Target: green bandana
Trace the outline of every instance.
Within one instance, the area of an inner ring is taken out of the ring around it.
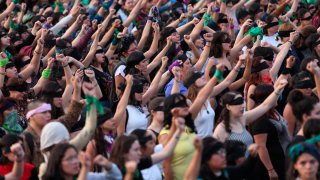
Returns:
[[[244,36],[248,35],[248,34],[252,36],[253,37],[254,37],[253,43],[255,43],[257,39],[258,36],[260,36],[260,40],[262,40],[263,36],[263,33],[262,28],[258,27],[253,27],[255,28],[251,28],[247,33],[246,32]]]
[[[214,18],[211,17],[209,13],[204,13],[204,16],[203,14],[202,19],[204,19],[204,26],[207,26],[209,22],[210,21],[214,21]]]
[[[9,114],[4,116],[4,124],[2,126],[4,129],[10,133],[16,134],[20,134],[23,130],[23,128],[19,125],[18,120],[18,113],[16,110],[9,113]]]
[[[86,95],[85,97],[87,101],[88,105],[87,103],[87,111],[90,111],[92,103],[93,104],[96,106],[97,110],[99,113],[100,114],[104,114],[104,109],[102,105],[98,99],[92,96],[90,96]]]
[[[0,59],[0,67],[5,67],[9,61],[9,59],[7,58],[3,59]]]

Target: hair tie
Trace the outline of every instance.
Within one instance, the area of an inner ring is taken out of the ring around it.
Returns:
[[[91,110],[91,105],[94,104],[96,106],[97,110],[99,113],[100,114],[104,114],[104,109],[102,105],[98,99],[96,97],[87,95],[86,94],[85,98],[88,104],[86,108],[88,112],[89,111]]]

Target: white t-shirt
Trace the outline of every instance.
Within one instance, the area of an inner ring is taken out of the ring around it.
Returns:
[[[127,114],[127,121],[125,130],[125,134],[129,134],[136,129],[147,129],[148,124],[148,120],[147,115],[149,114],[146,114],[144,108],[141,108],[143,112],[142,112],[137,108],[135,106],[129,105],[127,107],[128,116]]]
[[[145,169],[141,171],[143,178],[143,179],[147,180],[151,179],[149,180],[162,180],[162,168],[161,163],[157,163],[159,164],[155,164],[149,168]],[[163,149],[163,145],[161,144],[159,144],[155,146],[154,151],[155,153],[159,152]]]
[[[125,75],[125,71],[124,73],[126,66],[125,65],[121,65],[116,69],[115,73],[114,77],[115,76],[114,78],[119,75],[121,75],[124,79]]]
[[[208,100],[205,102],[205,106],[202,106],[202,107],[194,122],[195,126],[197,130],[197,134],[198,136],[203,138],[205,137],[212,136],[214,124],[214,121],[215,113]]]

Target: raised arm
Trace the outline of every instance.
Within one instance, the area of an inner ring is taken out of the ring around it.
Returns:
[[[93,88],[95,92],[95,97],[98,99],[102,98],[103,95],[100,87],[95,77],[95,74],[93,70],[89,69],[85,69],[85,71],[84,71],[86,76],[90,78],[89,79],[93,85]]]
[[[313,74],[316,86],[316,90],[318,98],[320,97],[320,68],[317,64],[317,61],[312,61],[308,63],[307,66],[307,70],[311,73]]]
[[[132,22],[137,16],[138,15],[141,8],[142,0],[138,0],[135,6],[132,10],[130,14],[126,20],[124,21],[122,25],[125,27],[129,27]]]
[[[299,33],[298,32],[294,32],[290,34],[290,39],[284,44],[282,46],[280,51],[277,55],[274,63],[271,69],[270,70],[270,75],[273,81],[274,82],[275,82],[277,75],[285,57],[286,57],[290,49],[294,42],[298,39],[299,35]]]
[[[54,58],[50,57],[48,60],[48,64],[46,68],[46,69],[43,70],[41,77],[37,83],[33,88],[35,95],[37,95],[41,92],[42,88],[46,85],[50,76],[53,65],[53,64],[55,60]],[[47,73],[50,75],[46,75],[46,71],[50,73]]]
[[[240,0],[237,4],[233,5],[234,6],[230,9],[235,12],[236,11],[244,6],[244,4],[248,1],[246,0]]]
[[[0,21],[4,20],[14,9],[15,7],[15,5],[12,1],[9,6],[0,14]]]
[[[250,124],[254,121],[260,117],[273,107],[276,105],[278,99],[282,92],[284,88],[287,84],[288,83],[287,80],[283,80],[285,79],[281,80],[279,84],[271,94],[266,98],[264,102],[255,108],[251,110],[245,112],[243,116],[245,121],[246,122],[242,122],[246,124]]]
[[[157,51],[158,49],[158,45],[160,37],[160,28],[158,24],[156,23],[152,23],[152,28],[154,29],[153,40],[149,50],[144,53],[144,55],[146,59],[150,59]]]
[[[252,26],[252,22],[254,22],[250,19],[247,19],[243,25],[241,27],[239,32],[237,36],[234,44],[236,45],[237,44],[242,40],[240,39],[243,39],[245,29]]]
[[[126,108],[128,104],[130,94],[133,83],[133,79],[132,75],[127,75],[126,78],[126,85],[125,89],[117,106],[117,109],[114,116],[112,120],[113,121],[115,122],[115,126],[117,129],[117,134],[120,135],[124,133],[125,131],[125,120],[127,115],[126,114]]]
[[[22,177],[24,170],[24,158],[25,154],[22,145],[19,143],[14,143],[10,148],[11,151],[14,155],[14,161],[12,171],[4,176],[5,178],[5,180],[18,180]]]
[[[70,140],[69,143],[75,146],[78,150],[82,150],[88,143],[92,137],[95,131],[97,124],[97,114],[96,105],[93,103],[86,106],[91,106],[88,109],[86,117],[85,125],[84,127],[77,136]],[[96,92],[94,88],[92,83],[88,83],[85,85],[84,83],[82,88],[83,90],[85,95],[94,98],[96,98]]]
[[[184,132],[185,124],[185,119],[181,117],[173,117],[172,121],[173,121],[176,127],[176,129],[173,135],[165,146],[163,150],[157,153],[155,153],[151,155],[152,163],[154,164],[159,163],[159,162],[164,160],[173,154],[174,149],[179,141],[179,140],[181,136],[182,132]]]
[[[101,24],[100,26],[99,24],[97,35],[95,37],[90,49],[87,55],[83,61],[82,62],[85,67],[88,67],[91,63],[93,59],[96,52],[96,50],[98,46],[99,39],[102,28]]]
[[[205,41],[206,39],[206,44],[204,48],[204,50],[201,54],[199,59],[195,65],[194,64],[194,69],[197,71],[201,71],[209,55],[211,47],[211,45],[213,38],[213,34],[209,33],[207,33],[204,35]]]
[[[193,155],[192,159],[184,176],[184,179],[187,180],[197,180],[199,174],[201,162],[202,152],[203,147],[202,146],[202,140],[200,138],[196,138],[193,143],[195,148],[195,153]]]
[[[172,68],[172,72],[174,76],[174,80],[173,85],[171,90],[171,94],[181,93],[180,92],[180,85],[181,81],[180,78],[181,68],[177,66],[176,66]]]
[[[167,43],[165,47],[161,50],[153,60],[147,67],[147,72],[145,73],[149,74],[160,64],[161,60],[161,58],[165,56],[172,44],[172,42],[171,37],[167,37]]]
[[[150,86],[147,91],[143,94],[142,103],[143,104],[147,104],[152,97],[156,96],[157,93],[159,89],[159,85],[161,78],[162,75],[165,71],[166,65],[167,67],[168,57],[164,56],[163,58],[162,56],[162,64],[156,75],[150,85]]]
[[[301,0],[293,0],[293,2],[291,8],[285,15],[285,16],[290,17],[295,13],[297,12],[298,5],[300,1]],[[284,3],[288,4],[287,1]]]
[[[218,81],[219,79],[220,81],[222,77],[223,79],[222,70],[224,68],[222,65],[218,65],[216,71],[215,75],[211,78],[209,82],[200,90],[196,98],[192,104],[189,109],[189,111],[192,115],[192,119],[196,119],[197,116],[206,100],[209,98],[212,91],[212,87],[214,87]]]
[[[149,13],[149,15],[146,23],[143,30],[140,40],[137,47],[138,50],[142,51],[144,47],[150,33],[150,31],[152,23],[152,18],[153,16],[152,9]]]
[[[76,32],[79,27],[80,27],[83,22],[83,17],[84,19],[85,15],[79,15],[76,20],[67,30],[62,36],[61,39],[66,39],[72,35],[72,33]]]
[[[245,64],[245,69],[243,75],[240,79],[233,83],[227,88],[232,91],[236,91],[247,82],[250,80],[251,74],[252,61],[250,55],[251,57],[251,53],[250,49],[249,52],[247,49],[248,53],[247,56],[243,55],[242,54],[239,58],[241,59],[242,58],[246,59]]]
[[[191,60],[193,65],[194,64],[195,64],[200,57],[200,50],[196,47],[191,38],[190,35],[184,35],[184,40],[188,45],[194,55],[194,58]]]
[[[39,40],[37,41],[37,45],[33,53],[33,56],[31,61],[29,65],[23,70],[19,73],[19,75],[23,80],[24,81],[31,76],[31,75],[34,71],[35,73],[36,67],[39,67],[41,56],[43,51],[44,41],[44,37],[47,35],[48,31],[49,30],[43,29],[42,28],[41,36]]]

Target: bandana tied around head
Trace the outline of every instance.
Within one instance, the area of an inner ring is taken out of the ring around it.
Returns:
[[[50,104],[44,103],[42,105],[37,108],[36,108],[32,110],[27,113],[26,118],[28,119],[32,116],[36,114],[41,113],[48,111],[51,111],[52,109]]]
[[[102,105],[99,100],[95,97],[94,96],[90,96],[86,95],[85,97],[88,104],[87,107],[87,111],[90,111],[91,107],[91,106],[93,103],[96,107],[99,113],[100,114],[104,114],[104,109]]]
[[[4,124],[2,126],[4,129],[10,133],[16,134],[20,134],[24,129],[22,128],[18,122],[18,112],[15,110],[4,116]]]
[[[258,39],[262,40],[263,36],[263,33],[262,28],[258,27],[253,27],[255,28],[251,28],[246,34],[245,32],[245,36],[249,34],[250,35],[253,37],[254,37],[253,43],[255,43],[257,39],[258,35],[259,36],[261,37]]]

